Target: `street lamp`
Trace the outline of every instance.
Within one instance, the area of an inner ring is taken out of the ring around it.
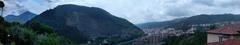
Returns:
[[[4,6],[5,6],[3,1],[0,1],[0,7],[2,10],[1,17],[3,14],[3,10]]]

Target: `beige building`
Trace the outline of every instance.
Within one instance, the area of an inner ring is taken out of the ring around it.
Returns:
[[[206,32],[208,33],[207,36],[207,45],[226,45],[226,43],[230,43],[236,45],[240,45],[239,42],[240,44],[240,39],[239,41],[240,35],[239,37],[240,33],[240,24],[231,24],[233,25],[228,25],[220,28],[208,31]]]

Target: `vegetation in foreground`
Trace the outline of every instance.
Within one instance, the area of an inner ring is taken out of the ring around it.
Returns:
[[[207,38],[207,33],[203,32],[195,32],[197,33],[186,35],[184,35],[171,37],[166,40],[165,39],[166,43],[165,45],[204,45],[202,44],[206,43],[207,39],[206,36]]]
[[[23,24],[19,24],[18,22],[14,22],[10,23],[6,22],[1,16],[0,18],[0,45],[74,45],[71,41],[65,38],[60,36],[53,31],[49,26],[45,25],[42,24],[37,22],[37,21],[31,23]]]

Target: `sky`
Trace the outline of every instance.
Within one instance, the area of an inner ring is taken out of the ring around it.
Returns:
[[[5,0],[6,3],[5,4],[7,5],[4,10],[5,11],[3,16],[10,15],[17,15],[22,13],[26,11],[30,11],[34,13],[39,14],[46,10],[51,9],[57,6],[58,5],[69,4],[73,4],[91,7],[98,7],[103,9],[109,12],[115,16],[119,17],[124,18],[135,24],[138,24],[150,22],[155,22],[171,20],[177,18],[188,17],[203,14],[220,14],[229,13],[236,14],[240,14],[240,0]]]

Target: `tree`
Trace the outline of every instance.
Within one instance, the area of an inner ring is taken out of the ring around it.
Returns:
[[[207,33],[203,32],[195,32],[195,33],[189,36],[184,35],[176,37],[172,37],[167,40],[165,45],[204,45],[202,44],[206,43],[207,37],[206,39],[207,35],[206,37]]]
[[[39,35],[37,36],[37,40],[35,42],[36,45],[74,45],[72,42],[67,39],[61,37],[56,34],[52,33],[51,34],[47,34]]]
[[[54,32],[53,29],[46,25],[42,24],[37,21],[33,21],[31,22],[26,24],[27,26],[27,27],[31,28],[38,33],[53,33]]]

